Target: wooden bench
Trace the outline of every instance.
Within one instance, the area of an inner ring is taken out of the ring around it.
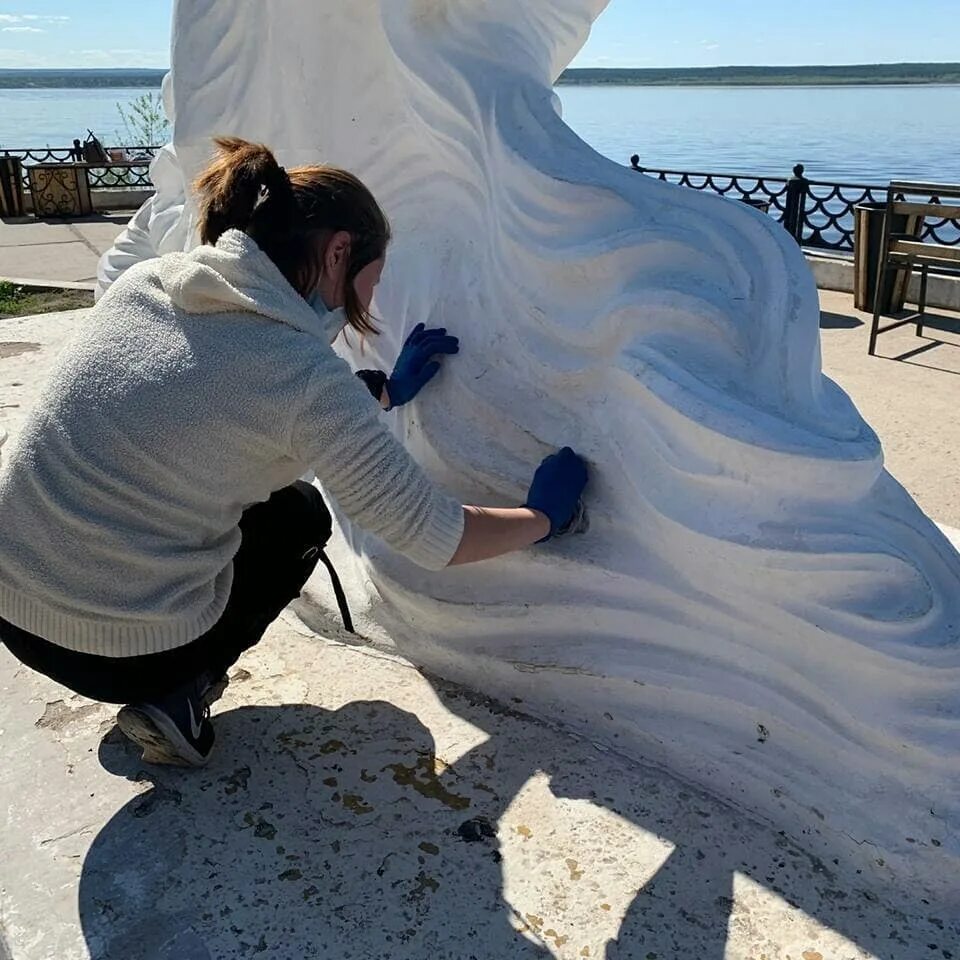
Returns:
[[[916,237],[895,233],[891,228],[895,216],[956,220],[960,220],[960,185],[899,181],[892,181],[888,188],[876,283],[874,312],[868,351],[869,355],[875,355],[876,342],[879,334],[915,322],[917,336],[922,336],[926,310],[928,275],[960,276],[960,247],[922,240]],[[907,284],[917,266],[921,271],[921,281],[916,313],[881,328],[882,293],[889,269],[903,269],[907,270]],[[924,202],[907,200],[910,195],[932,197]]]

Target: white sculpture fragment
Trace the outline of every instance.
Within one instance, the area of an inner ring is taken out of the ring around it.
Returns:
[[[838,849],[960,902],[955,880],[960,858],[960,556],[884,469],[878,440],[843,392],[821,374],[817,290],[798,247],[779,225],[736,202],[658,183],[600,157],[567,128],[558,114],[552,82],[581,46],[606,0],[270,0],[177,0],[173,49],[174,144],[181,174],[158,178],[158,197],[138,220],[144,256],[192,242],[182,190],[209,159],[213,134],[233,134],[270,144],[286,166],[324,161],[352,169],[373,189],[393,222],[395,237],[377,306],[386,334],[347,351],[360,366],[387,365],[415,322],[450,326],[461,339],[461,354],[411,409],[392,415],[398,435],[438,481],[470,502],[518,503],[535,463],[557,446],[570,443],[593,463],[589,534],[474,568],[431,574],[415,569],[360,532],[345,527],[340,561],[353,569],[349,593],[363,632],[437,674],[495,696],[521,698],[526,708],[634,756],[652,760],[799,833],[819,852]],[[329,631],[323,571],[300,608],[308,620]],[[101,278],[114,277],[116,259],[108,253]]]

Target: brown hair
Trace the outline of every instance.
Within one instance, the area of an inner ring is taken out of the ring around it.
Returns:
[[[368,311],[360,302],[353,282],[362,269],[384,255],[391,236],[389,222],[369,190],[357,177],[342,169],[326,166],[306,166],[284,171],[268,147],[232,137],[216,138],[217,156],[194,183],[200,210],[199,228],[202,244],[215,244],[228,229],[239,229],[250,236],[302,296],[308,297],[319,282],[323,267],[321,257],[322,241],[333,232],[344,231],[351,235],[350,258],[345,276],[344,305],[348,323],[362,334],[378,332]]]

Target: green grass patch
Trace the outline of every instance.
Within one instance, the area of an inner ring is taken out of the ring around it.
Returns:
[[[0,318],[24,316],[65,311],[92,307],[94,302],[93,292],[84,290],[60,289],[42,289],[19,286],[8,281],[0,281]]]

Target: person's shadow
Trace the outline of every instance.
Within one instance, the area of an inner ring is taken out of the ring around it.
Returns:
[[[384,702],[356,701],[333,712],[306,704],[235,709],[217,716],[219,757],[207,771],[146,770],[116,730],[101,743],[100,759],[109,770],[142,782],[145,791],[116,814],[98,835],[84,863],[79,896],[82,927],[93,960],[191,960],[409,957],[436,960],[506,960],[548,957],[550,918],[519,918],[505,900],[496,832],[512,802],[537,772],[547,773],[554,796],[589,801],[671,842],[675,847],[651,880],[638,889],[616,939],[606,944],[606,957],[621,960],[724,960],[729,929],[744,923],[771,957],[780,956],[775,935],[764,932],[763,903],[735,897],[735,876],[751,879],[882,960],[912,960],[922,940],[923,957],[959,958],[960,929],[947,910],[900,889],[878,899],[854,867],[837,859],[824,865],[784,837],[666,777],[597,753],[591,766],[591,748],[525,719],[517,722],[504,707],[437,681],[431,681],[446,707],[490,736],[448,768],[436,757],[431,734],[415,716]],[[910,915],[929,917],[922,932],[910,927]],[[596,950],[584,955],[568,944],[559,956],[602,956]],[[813,938],[805,958],[821,957]]]
[[[146,767],[115,727],[100,743],[100,761],[109,771],[143,783],[143,792],[112,817],[97,836],[84,862],[79,891],[79,918],[93,960],[224,960],[236,957],[300,960],[306,958],[425,957],[456,960],[550,956],[511,926],[502,902],[499,856],[476,796],[492,797],[441,768],[430,733],[415,716],[384,702],[356,701],[333,711],[306,704],[242,707],[217,715],[218,749],[214,762],[202,772]]]

